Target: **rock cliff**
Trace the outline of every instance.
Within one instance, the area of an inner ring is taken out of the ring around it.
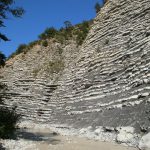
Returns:
[[[68,44],[64,45],[49,40],[49,46],[46,48],[37,45],[25,54],[21,54],[8,61],[6,67],[1,70],[3,77],[2,81],[8,84],[10,99],[5,101],[10,105],[14,104],[18,106],[18,111],[24,114],[24,119],[29,119],[37,122],[41,121],[54,124],[65,124],[77,128],[85,128],[90,127],[97,132],[98,127],[103,127],[104,132],[128,132],[130,138],[130,133],[136,132],[134,133],[142,134],[149,131],[150,121],[150,0],[109,0],[101,10],[95,19],[90,31],[86,39],[81,47],[77,47],[76,43],[72,41],[68,41]],[[53,71],[49,74],[51,62],[58,62],[56,66],[60,63],[59,71]],[[129,126],[135,129],[134,130],[127,128],[124,130],[117,127],[127,127]],[[118,141],[120,140],[118,135]]]

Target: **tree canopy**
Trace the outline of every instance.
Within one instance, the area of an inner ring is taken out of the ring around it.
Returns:
[[[4,21],[9,18],[9,15],[12,15],[14,17],[21,17],[23,15],[24,11],[25,10],[21,7],[14,7],[15,1],[16,0],[0,0],[0,27],[5,27]],[[4,40],[5,41],[9,41],[9,40],[6,35],[0,32],[0,39]]]

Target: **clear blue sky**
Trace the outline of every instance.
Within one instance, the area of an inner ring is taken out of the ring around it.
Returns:
[[[12,17],[5,21],[6,28],[0,28],[0,31],[8,36],[11,40],[12,41],[6,42],[0,41],[0,51],[1,51],[7,56],[8,56],[13,52],[15,51],[19,44],[25,43],[26,44],[32,41],[37,39],[39,34],[43,32],[46,28],[46,27],[50,27],[52,26],[56,28],[59,28],[63,26],[64,21],[68,20],[72,22],[72,24],[76,24],[79,23],[84,20],[88,20],[93,18],[95,17],[95,13],[94,6],[96,2],[102,3],[102,0],[16,0],[16,4],[14,5],[21,6],[24,8],[26,12],[21,19],[17,19]]]

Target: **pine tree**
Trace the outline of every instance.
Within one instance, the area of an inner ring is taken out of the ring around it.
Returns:
[[[0,0],[0,27],[5,27],[4,22],[4,20],[8,19],[8,16],[11,15],[14,17],[20,17],[22,16],[24,12],[23,8],[19,7],[15,7],[15,8],[11,6],[16,2],[13,0]],[[5,41],[9,41],[9,40],[5,34],[1,33],[0,34],[0,39],[4,40]]]

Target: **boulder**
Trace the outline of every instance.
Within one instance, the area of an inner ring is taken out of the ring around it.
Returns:
[[[142,150],[150,150],[150,131],[148,134],[144,135],[141,139],[139,143],[139,149]]]

